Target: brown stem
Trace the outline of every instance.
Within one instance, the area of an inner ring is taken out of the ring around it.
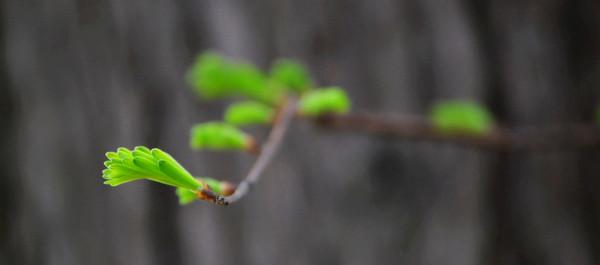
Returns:
[[[266,167],[273,158],[281,143],[296,113],[296,99],[290,98],[284,103],[279,112],[267,140],[264,145],[260,154],[244,180],[239,183],[234,193],[230,196],[224,198],[224,203],[225,205],[233,203],[241,199],[248,193],[250,189],[260,178]]]
[[[446,142],[500,151],[540,151],[559,150],[577,148],[600,148],[600,129],[590,124],[569,124],[541,127],[505,128],[497,127],[482,136],[458,131],[453,133],[441,132],[433,127],[428,121],[414,117],[386,117],[380,114],[357,113],[345,115],[324,115],[315,120],[317,124],[325,128],[346,131],[353,131],[411,140]]]

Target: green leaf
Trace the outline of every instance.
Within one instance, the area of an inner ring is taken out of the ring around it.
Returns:
[[[312,86],[312,82],[310,76],[304,66],[293,60],[287,59],[280,59],[275,62],[271,69],[270,76],[271,74],[271,80],[282,86],[287,89],[300,93],[309,90]]]
[[[224,120],[228,123],[238,126],[258,124],[270,124],[274,117],[274,112],[273,108],[264,104],[256,102],[249,101],[247,102],[235,103],[229,106],[225,113]]]
[[[336,86],[322,89],[310,91],[303,95],[299,103],[299,110],[302,115],[309,116],[318,116],[323,114],[332,113],[340,114],[347,113],[350,108],[350,100],[344,91]]]
[[[188,72],[187,77],[189,83],[200,96],[207,99],[212,99],[239,96],[257,100],[271,104],[276,104],[281,96],[268,85],[267,78],[257,68],[250,64],[238,62],[233,62],[214,52],[205,52],[199,56],[195,63]]]
[[[107,169],[103,170],[103,178],[107,180],[103,183],[113,186],[116,186],[136,180],[145,179],[161,183],[172,186],[193,190],[199,189],[201,187],[200,183],[175,160],[168,154],[159,149],[155,148],[151,150],[145,147],[136,147],[134,151],[121,147],[116,152],[108,152],[106,155],[109,160],[104,163]]]
[[[468,133],[478,135],[484,134],[490,131],[493,126],[493,119],[490,113],[483,107],[476,103],[461,101],[445,101],[435,105],[430,114],[430,119],[434,126],[439,130],[446,133]]]
[[[191,176],[185,169],[174,164],[166,160],[158,160],[158,166],[162,172],[169,176],[179,184],[175,186],[185,187],[189,189],[194,189],[194,190],[199,188],[198,181],[189,177]]]
[[[252,138],[237,128],[229,124],[220,122],[206,122],[208,123],[199,124],[193,127],[191,131],[191,138],[190,143],[192,148],[197,149],[230,150],[248,150],[251,146],[252,142]]]

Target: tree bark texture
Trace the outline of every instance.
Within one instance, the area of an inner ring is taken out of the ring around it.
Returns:
[[[513,126],[592,121],[595,106],[600,100],[600,2],[595,0],[453,1],[421,0],[343,0],[321,1],[264,0],[146,1],[100,0],[3,0],[2,5],[0,93],[0,264],[392,264],[600,264],[600,150],[577,150],[511,154],[440,143],[414,142],[323,130],[304,122],[296,122],[278,155],[252,193],[228,209],[201,202],[181,208],[171,188],[151,183],[133,183],[114,189],[102,184],[101,173],[104,153],[120,146],[144,145],[161,148],[170,153],[194,174],[239,181],[253,162],[250,156],[226,153],[196,153],[188,148],[189,129],[195,122],[219,119],[226,102],[199,101],[185,83],[184,73],[199,52],[209,49],[259,64],[264,70],[275,57],[294,57],[307,65],[319,85],[340,85],[348,90],[355,110],[424,115],[438,99],[472,99],[488,105],[500,124]]]

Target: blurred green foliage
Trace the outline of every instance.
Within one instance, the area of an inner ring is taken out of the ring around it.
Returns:
[[[312,82],[307,70],[300,64],[293,60],[287,59],[280,59],[275,62],[271,69],[270,76],[272,81],[281,86],[290,90],[294,92],[300,93],[304,92],[308,90],[312,87]]]
[[[345,113],[349,110],[350,102],[345,92],[337,87],[332,87],[315,90],[311,90],[313,84],[307,70],[299,63],[290,59],[278,59],[272,66],[268,77],[254,66],[246,63],[232,61],[214,52],[206,52],[200,55],[188,73],[188,81],[201,97],[208,99],[228,97],[242,97],[272,106],[276,106],[282,102],[286,96],[300,96],[299,111],[306,116],[316,116],[326,113]],[[225,121],[235,125],[258,124],[265,124],[272,113],[268,108],[250,104],[246,102],[239,105],[234,105],[226,112]]]
[[[258,102],[250,101],[235,103],[229,106],[226,111],[224,116],[224,120],[228,123],[238,126],[251,125],[263,124],[267,124],[271,123],[274,117],[275,113],[274,109],[267,105]]]
[[[106,168],[103,172],[103,177],[107,180],[103,183],[113,186],[116,186],[136,180],[145,179],[176,187],[187,189],[196,190],[201,187],[200,183],[173,158],[168,154],[159,149],[155,148],[151,150],[142,146],[138,146],[133,151],[122,147],[118,148],[117,152],[109,152],[105,154],[108,159],[104,164]]]
[[[227,97],[244,97],[272,104],[276,103],[280,97],[279,92],[268,85],[267,77],[253,65],[245,63],[231,61],[216,53],[211,52],[207,52],[200,55],[188,73],[187,77],[188,81],[200,96],[207,99],[213,99]]]
[[[446,101],[438,103],[434,106],[430,114],[430,119],[433,125],[439,130],[446,133],[468,133],[478,135],[484,134],[490,131],[493,125],[493,119],[490,113],[483,107],[476,103],[463,101]]]
[[[247,63],[234,61],[224,57],[214,52],[205,52],[199,56],[188,72],[187,76],[188,82],[201,97],[208,99],[212,99],[228,97],[241,97],[262,102],[271,105],[276,105],[282,101],[286,95],[299,95],[312,88],[312,82],[309,73],[302,64],[290,59],[279,59],[272,66],[268,76],[253,65]]]
[[[347,113],[350,107],[350,101],[345,91],[337,87],[322,88],[324,89],[313,90],[304,94],[301,98],[298,107],[301,114],[307,116],[318,116],[327,113],[333,113],[340,114]]]
[[[194,126],[191,131],[191,136],[190,143],[192,148],[197,149],[228,150],[247,150],[252,142],[252,138],[251,137],[234,126],[223,122],[208,122]]]

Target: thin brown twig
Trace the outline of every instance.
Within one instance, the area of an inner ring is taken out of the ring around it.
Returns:
[[[325,128],[346,131],[361,132],[409,140],[445,142],[499,151],[546,151],[579,148],[600,148],[600,129],[592,124],[568,124],[538,127],[506,128],[496,127],[487,133],[480,135],[464,132],[441,132],[426,120],[414,117],[391,117],[380,114],[359,113],[344,115],[324,115],[315,120],[317,124]]]
[[[234,193],[231,195],[224,198],[224,203],[225,205],[233,203],[244,197],[255,183],[259,180],[266,167],[274,157],[296,113],[296,99],[290,97],[283,105],[280,110],[269,135],[258,157],[244,180],[239,183]]]

